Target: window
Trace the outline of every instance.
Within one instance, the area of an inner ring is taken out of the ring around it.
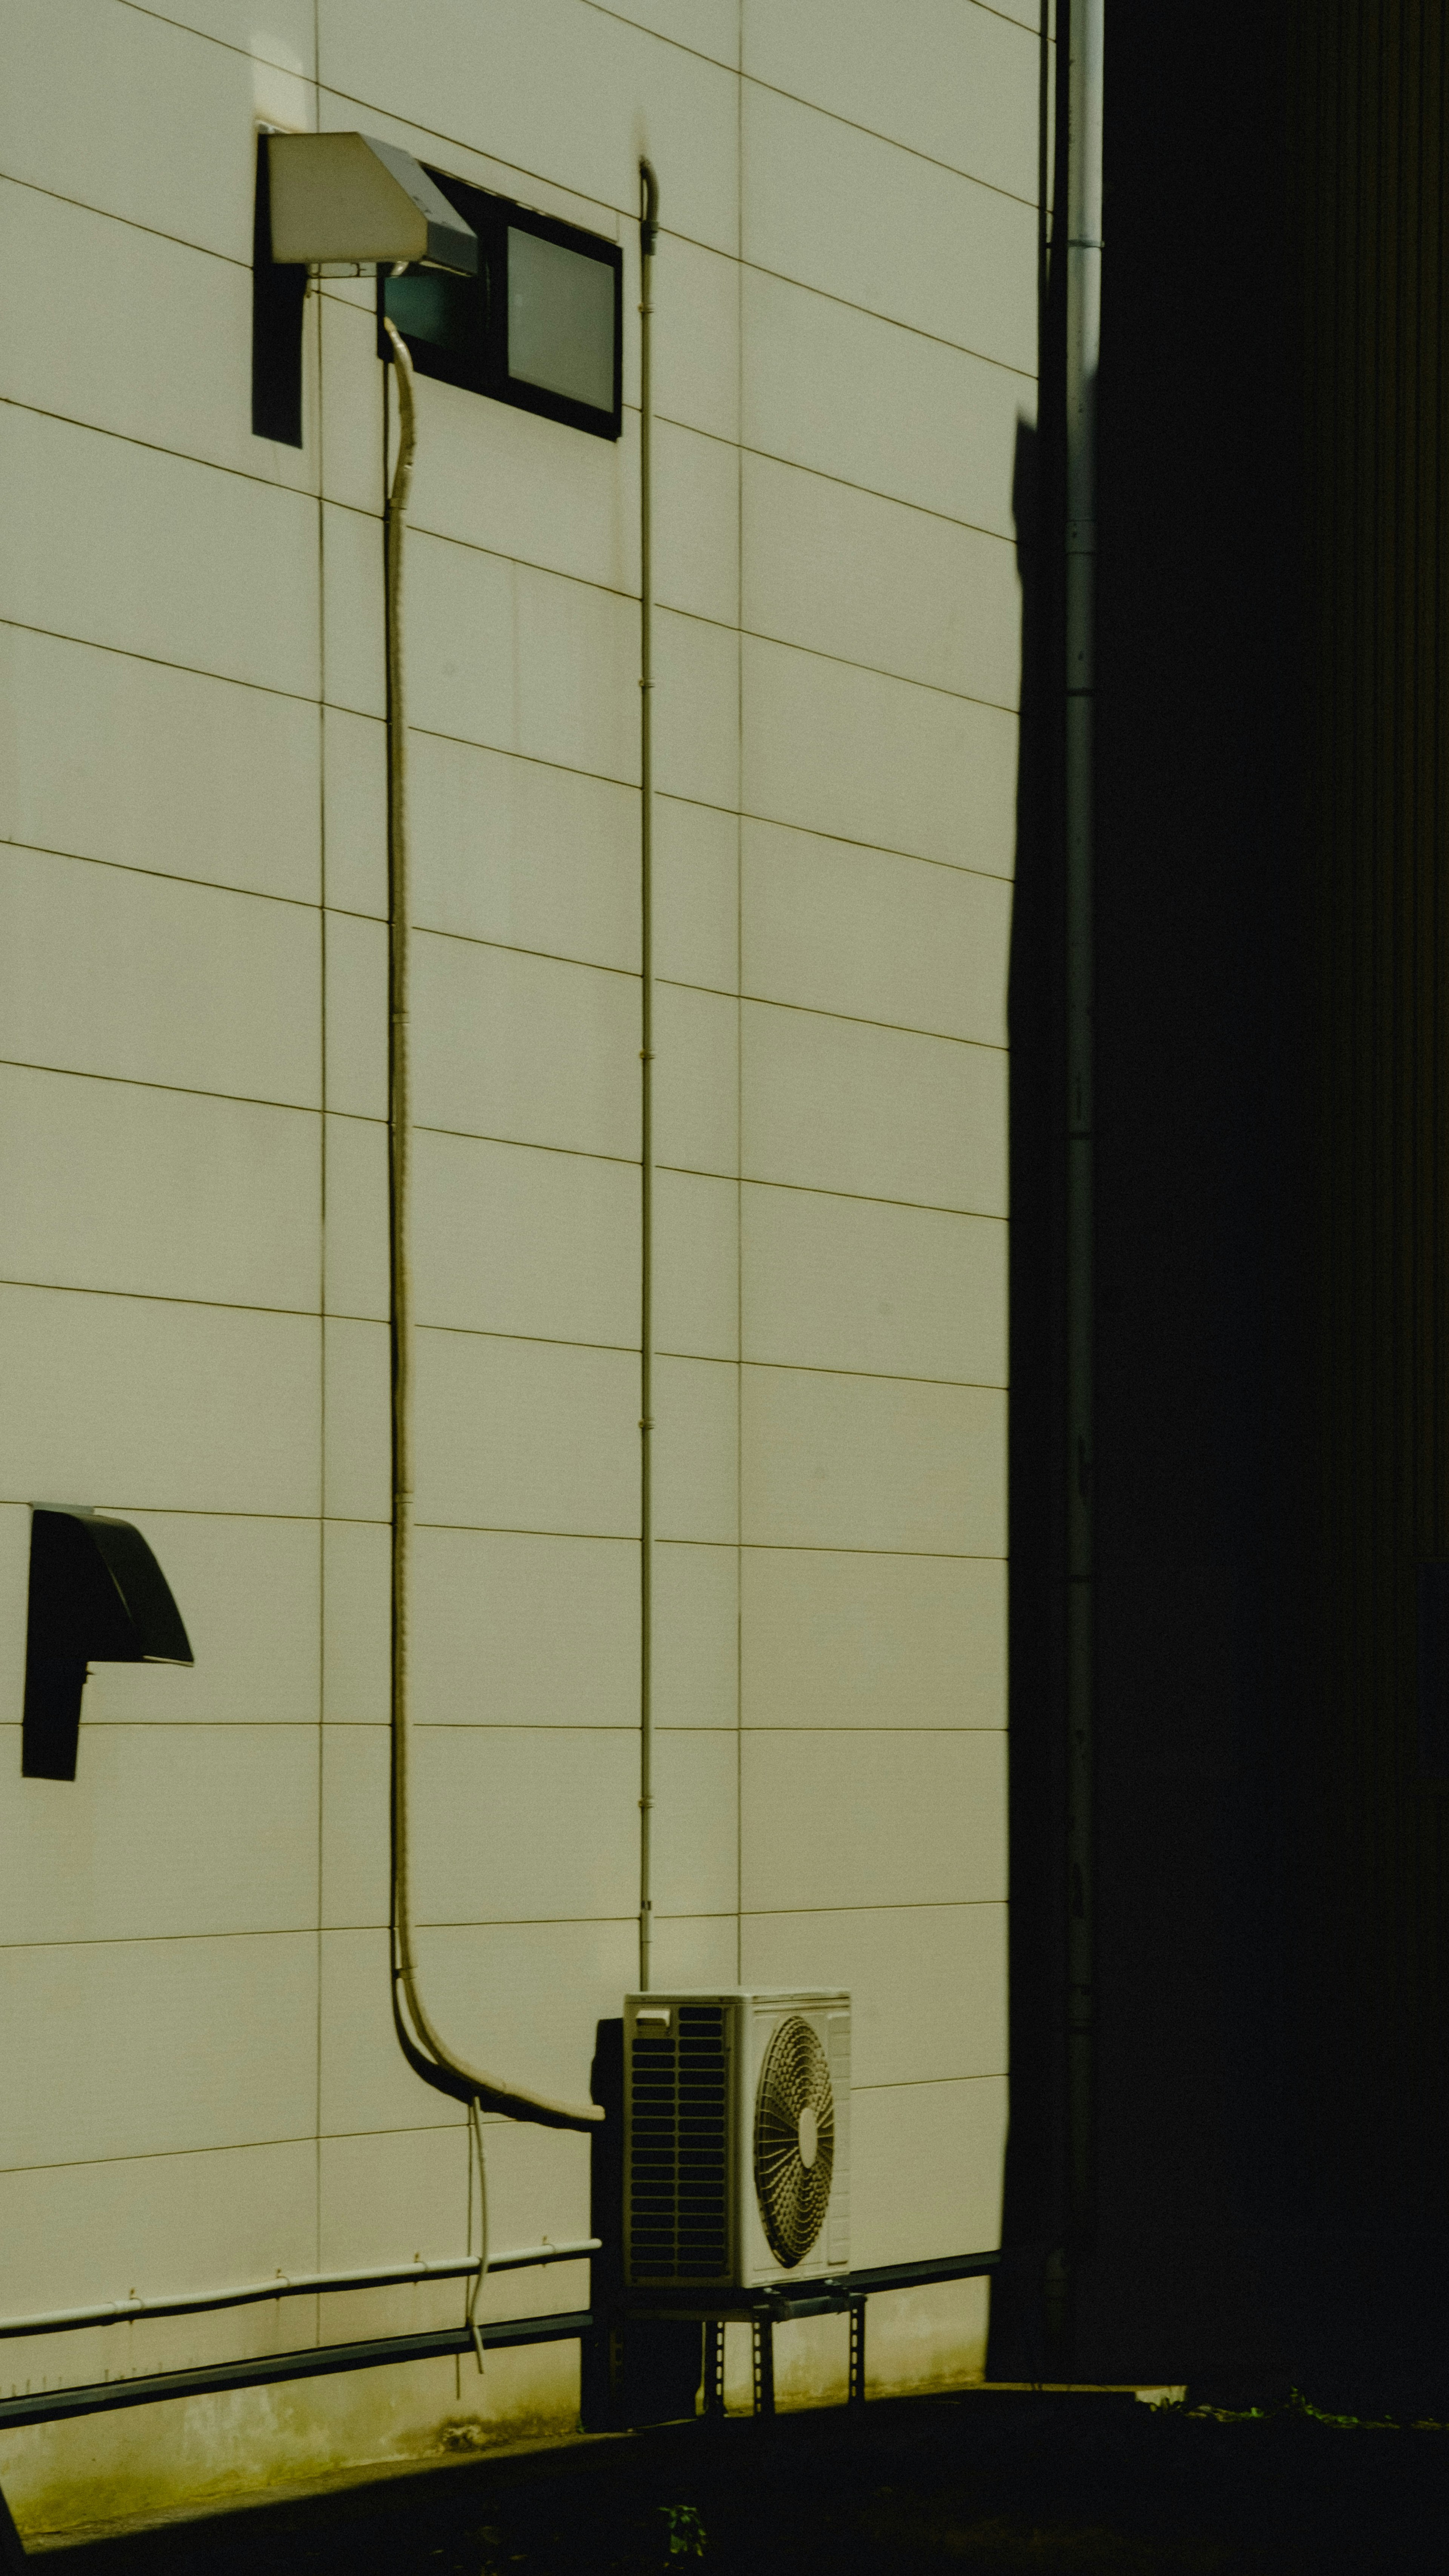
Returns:
[[[602,437],[617,439],[621,424],[622,256],[617,244],[432,171],[428,173],[479,237],[480,267],[477,280],[415,269],[379,280],[379,340],[384,312],[402,334],[418,372],[549,417]]]

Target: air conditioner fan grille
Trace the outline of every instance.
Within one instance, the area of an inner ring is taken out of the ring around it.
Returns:
[[[824,2223],[830,2196],[835,2140],[834,2103],[826,2052],[812,2026],[796,2013],[779,2022],[765,2050],[757,2088],[754,2127],[754,2178],[761,2219],[770,2249],[781,2266],[791,2269],[807,2257]]]

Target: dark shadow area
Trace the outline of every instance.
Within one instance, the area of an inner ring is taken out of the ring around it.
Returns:
[[[1063,438],[1065,264],[1049,262],[1045,213],[1040,239],[1038,421],[1018,425],[1012,505],[1021,603],[1021,680],[1015,866],[1008,992],[1010,1159],[1009,1455],[1010,2015],[1011,2119],[1005,2177],[1002,2268],[991,2289],[989,2372],[1007,2381],[1049,2377],[1048,2342],[1060,2340],[1060,2320],[1049,2317],[1048,2264],[1060,2237],[1064,2171],[1065,2027],[1064,1494],[1065,1415],[1064,1274],[1065,1007],[1062,870],[1064,477]],[[1042,34],[1042,197],[1065,203],[1065,131],[1059,67]],[[1055,170],[1046,167],[1047,82],[1058,80]]]
[[[236,2576],[263,2567],[276,2576],[650,2576],[697,2567],[732,2576],[830,2576],[951,2568],[1058,2576],[1359,2576],[1370,2567],[1408,2576],[1439,2567],[1449,2494],[1449,2433],[1335,2428],[1296,2413],[1266,2422],[1226,2423],[1156,2414],[1127,2397],[1064,2398],[978,2392],[785,2417],[688,2426],[548,2453],[483,2460],[72,2548],[57,2563],[76,2576]]]
[[[1441,2396],[1449,2236],[1449,1795],[1427,1756],[1421,1569],[1449,1561],[1449,376],[1449,40],[1427,0],[1229,0],[1210,16],[1115,0],[1108,21],[1097,708],[1096,2238],[1073,2283],[1070,2376],[1183,2381],[1226,2395],[1303,2385]],[[1059,2133],[1061,1886],[1059,1596],[1059,1119],[1058,822],[1031,801],[1056,773],[1051,574],[1025,547],[1022,583],[1047,678],[1025,677],[1019,907],[1012,998],[1013,1080],[1013,2121],[1006,2220],[1020,2278],[1050,2239]],[[1004,2301],[992,2366],[1032,2350]],[[1041,477],[1049,493],[1051,307],[1047,299]]]

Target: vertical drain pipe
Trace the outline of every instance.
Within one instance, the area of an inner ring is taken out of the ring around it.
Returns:
[[[1069,0],[1066,417],[1065,703],[1065,913],[1068,1106],[1066,1236],[1067,1300],[1066,1335],[1068,1466],[1066,1526],[1067,1866],[1067,2264],[1091,2242],[1095,2213],[1094,1857],[1094,1488],[1094,725],[1096,545],[1096,404],[1100,341],[1104,0]]]
[[[640,1567],[640,1795],[639,1989],[650,1991],[652,1971],[653,1645],[653,1250],[654,1216],[653,1117],[653,917],[652,388],[653,263],[658,211],[658,183],[650,161],[641,158],[640,276],[640,478],[641,1046]]]

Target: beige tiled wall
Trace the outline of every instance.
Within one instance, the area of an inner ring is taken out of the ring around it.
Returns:
[[[357,126],[620,241],[625,262],[625,433],[616,447],[426,381],[407,572],[414,848],[418,1331],[417,1873],[424,1971],[457,2045],[528,2082],[585,2090],[595,2027],[636,1975],[639,1331],[637,158],[647,150],[663,197],[657,276],[657,1970],[661,1982],[846,1984],[855,1998],[854,2257],[866,2264],[996,2241],[1005,2123],[1006,990],[1016,789],[1019,603],[1011,505],[1018,425],[1034,412],[1039,0],[4,0],[0,218],[0,2313],[460,2251],[470,2213],[465,2140],[452,2106],[419,2086],[397,2050],[387,2002],[386,960],[379,369],[368,288],[341,281],[309,300],[299,452],[249,433],[251,191],[255,125]],[[501,2356],[483,2386],[452,2364],[0,2437],[0,2478],[34,2528],[426,2448],[448,2418],[512,2427],[568,2420],[576,2356]],[[91,1501],[136,1518],[172,1579],[197,1651],[195,1672],[101,1667],[88,1690],[74,1786],[19,1778],[28,1504]],[[12,2387],[442,2322],[452,2291],[372,2294],[4,2346]],[[489,2175],[495,2245],[584,2231],[588,2156],[581,2140],[493,2123]],[[981,2365],[978,2290],[884,2302],[872,2346],[882,2385],[966,2375]],[[489,2312],[577,2304],[575,2269],[489,2284]],[[781,2359],[796,2396],[828,2389],[840,2366],[825,2329]]]

